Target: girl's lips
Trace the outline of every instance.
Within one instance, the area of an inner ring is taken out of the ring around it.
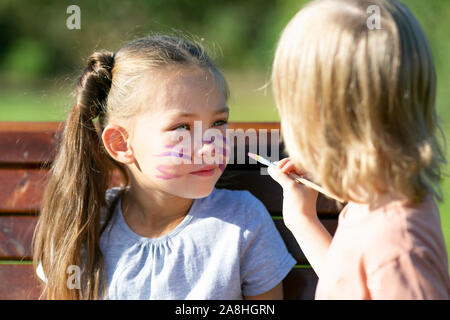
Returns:
[[[190,173],[192,174],[202,176],[210,176],[214,175],[215,171],[215,169],[218,167],[217,166],[207,167],[201,170],[195,171]]]

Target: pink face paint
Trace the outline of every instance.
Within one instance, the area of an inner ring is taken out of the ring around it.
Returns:
[[[172,151],[169,151],[154,155],[154,156],[158,157],[171,156],[190,160],[193,158],[189,155],[186,155],[181,152],[183,151],[178,152]]]
[[[159,165],[155,168],[161,173],[160,175],[156,175],[156,177],[162,179],[167,180],[181,177],[182,175],[171,174],[171,173],[165,171],[168,169],[172,168],[172,166],[164,165]]]
[[[187,159],[191,161],[192,160],[190,155],[187,155],[183,153],[183,148],[176,149],[174,148],[178,145],[174,144],[167,144],[163,147],[173,150],[166,151],[159,154],[154,155],[154,156],[159,157],[175,157]],[[182,176],[182,175],[173,174],[166,171],[172,169],[174,165],[158,165],[156,168],[161,174],[156,175],[156,177],[161,179],[168,180],[178,178]]]
[[[169,157],[171,156],[189,160],[192,161],[192,157],[183,153],[183,148],[179,148],[181,149],[176,150],[178,149],[168,151],[158,154],[157,154],[153,156],[160,157]],[[169,144],[165,145],[165,148],[171,149],[175,149],[173,148],[177,145],[172,144]]]

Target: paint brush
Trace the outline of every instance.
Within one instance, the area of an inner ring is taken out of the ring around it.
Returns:
[[[304,184],[304,185],[321,193],[332,199],[342,202],[342,200],[331,194],[324,189],[320,186],[306,179],[301,177],[296,174],[291,172],[288,175],[295,180],[300,183]],[[276,166],[276,164],[270,161],[259,155],[250,152],[249,151],[248,156],[253,159],[264,165],[269,166]]]

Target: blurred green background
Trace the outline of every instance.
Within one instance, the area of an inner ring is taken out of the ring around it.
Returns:
[[[182,32],[203,41],[229,81],[231,92],[229,104],[231,111],[230,121],[278,121],[278,116],[274,103],[270,86],[266,85],[269,79],[274,49],[281,30],[307,0],[247,0],[243,1],[163,0],[114,1],[110,0],[84,1],[42,0],[36,1],[14,0],[0,0],[0,121],[62,121],[74,101],[75,81],[91,51],[102,49],[116,51],[124,44],[131,40],[157,32]],[[450,136],[450,0],[404,0],[423,26],[431,45],[438,74],[437,108],[446,137]],[[450,178],[445,178],[442,185],[445,200],[439,204],[448,251],[450,251]],[[66,20],[71,15],[65,12],[72,3],[81,8],[81,30],[69,30],[66,26]],[[449,173],[449,165],[444,172]]]

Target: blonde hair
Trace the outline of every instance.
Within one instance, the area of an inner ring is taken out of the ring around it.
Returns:
[[[78,80],[76,101],[65,123],[62,139],[57,154],[49,172],[49,177],[41,204],[41,211],[34,238],[34,267],[41,263],[47,280],[44,284],[42,296],[48,299],[97,299],[105,296],[105,279],[103,258],[99,243],[101,235],[112,215],[113,203],[109,208],[105,217],[105,223],[101,225],[101,214],[106,205],[105,193],[112,180],[111,173],[114,168],[119,169],[128,185],[130,179],[124,165],[113,160],[105,150],[101,138],[101,133],[110,119],[121,119],[125,122],[136,117],[144,108],[136,103],[136,91],[147,71],[176,67],[197,67],[210,73],[227,98],[228,88],[225,79],[199,44],[177,37],[159,35],[133,41],[122,48],[115,54],[111,52],[95,52],[88,58],[87,65]],[[68,276],[67,272],[70,265],[76,265],[82,269],[80,290],[69,289],[67,285]],[[98,117],[98,130],[93,123]]]
[[[284,141],[288,152],[296,166],[310,172],[315,180],[341,199],[374,204],[384,193],[412,203],[420,202],[427,193],[431,193],[441,200],[440,180],[441,176],[440,166],[446,161],[436,136],[439,127],[435,106],[436,76],[432,55],[424,33],[410,11],[398,1],[376,0],[321,0],[311,2],[290,21],[283,32],[277,47],[273,67],[272,81],[276,103],[280,113]],[[380,9],[381,29],[368,29],[368,8],[374,4]]]

